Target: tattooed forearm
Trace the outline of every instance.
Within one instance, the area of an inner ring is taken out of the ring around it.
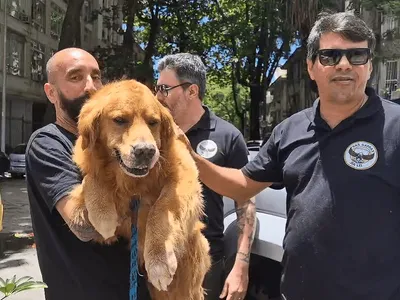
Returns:
[[[255,205],[255,199],[253,198],[247,202],[243,205],[239,206],[236,206],[238,228],[239,232],[238,245],[237,259],[248,263],[249,261],[252,244],[254,239],[255,229],[255,216],[256,212]]]
[[[100,238],[100,234],[96,231],[92,225],[86,223],[86,224],[81,225],[75,224],[71,222],[69,226],[72,232],[75,234],[78,239],[84,242],[88,242],[96,238]]]
[[[242,236],[246,221],[246,212],[248,205],[248,203],[245,204],[241,206],[240,207],[235,204],[236,208],[237,220],[237,224],[240,236],[241,234]]]
[[[237,252],[237,255],[239,259],[247,263],[249,263],[250,259],[250,253],[246,253],[242,252],[238,251],[240,252]]]
[[[249,249],[250,251],[253,241],[254,241],[256,222],[256,215],[255,198],[251,198],[248,203],[248,207],[246,211],[246,221],[248,225],[251,230],[250,234],[248,235]]]

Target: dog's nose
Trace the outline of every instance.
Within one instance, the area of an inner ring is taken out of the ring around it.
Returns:
[[[134,156],[136,160],[142,160],[147,161],[152,159],[155,154],[156,150],[155,146],[151,144],[145,143],[139,143],[133,146],[132,147],[132,153]]]

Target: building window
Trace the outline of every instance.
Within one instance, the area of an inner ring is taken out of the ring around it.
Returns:
[[[9,14],[13,17],[27,24],[31,23],[30,22],[30,15],[28,11],[26,11],[27,5],[26,0],[9,0],[8,2],[8,6],[7,6]]]
[[[387,61],[386,64],[386,72],[385,93],[384,97],[390,99],[391,95],[392,92],[397,90],[398,84],[398,61]]]
[[[92,21],[92,0],[85,0],[84,5],[83,3],[83,8],[84,22],[88,23]]]
[[[7,73],[18,76],[24,76],[23,72],[24,68],[24,49],[25,41],[24,37],[12,32],[8,32],[7,55]]]
[[[84,34],[83,39],[85,42],[89,42],[90,31],[86,28],[84,28]]]
[[[61,34],[62,26],[65,14],[63,10],[55,4],[51,2],[51,27],[50,34],[53,39],[58,40],[59,40]]]
[[[45,54],[44,56],[45,50],[44,45],[41,44],[34,41],[31,41],[31,79],[35,81],[43,81],[44,79],[45,65]]]
[[[45,28],[45,21],[46,17],[45,8],[45,0],[32,0],[32,26],[41,32],[44,32]]]

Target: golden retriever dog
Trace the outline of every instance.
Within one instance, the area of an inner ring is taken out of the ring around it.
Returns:
[[[79,136],[75,146],[73,158],[83,174],[83,182],[72,191],[71,196],[78,206],[72,222],[80,223],[86,207],[89,220],[102,237],[95,242],[111,243],[118,237],[131,238],[131,223],[135,221],[138,231],[138,258],[139,270],[145,274],[152,299],[161,300],[197,300],[204,299],[203,279],[210,267],[209,245],[201,231],[204,226],[200,220],[203,214],[203,198],[196,165],[184,143],[178,137],[175,124],[168,110],[160,104],[150,90],[142,84],[133,80],[123,80],[106,85],[93,95],[82,108],[78,123]],[[131,212],[130,203],[134,197],[140,198],[140,202],[137,217]]]

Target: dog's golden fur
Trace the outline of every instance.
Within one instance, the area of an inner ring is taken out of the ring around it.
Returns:
[[[209,244],[201,232],[204,225],[199,221],[203,214],[203,203],[196,165],[185,145],[178,139],[173,120],[168,110],[161,105],[147,87],[133,80],[124,80],[106,85],[92,96],[82,108],[78,123],[79,137],[74,148],[74,158],[84,177],[82,184],[76,187],[71,194],[71,200],[76,202],[77,206],[72,222],[81,223],[83,211],[87,208],[89,220],[102,236],[97,242],[112,243],[118,235],[130,240],[131,232],[131,219],[130,201],[135,196],[141,199],[137,219],[132,218],[137,224],[139,240],[138,249],[139,269],[146,274],[149,288],[152,298],[158,300],[196,300],[205,299],[202,284],[205,274],[210,269]],[[155,146],[159,157],[154,166],[145,177],[132,177],[121,166],[121,160],[133,166],[132,149],[139,142]]]

